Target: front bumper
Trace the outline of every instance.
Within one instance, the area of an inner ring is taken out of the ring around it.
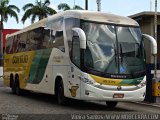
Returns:
[[[104,90],[93,86],[85,83],[81,83],[81,99],[84,100],[91,100],[106,101],[143,101],[145,97],[146,87],[146,86],[143,87],[136,90],[126,91],[122,91],[118,90],[120,91],[116,90],[118,91],[112,90]],[[114,94],[124,94],[124,97],[122,98],[113,98]]]

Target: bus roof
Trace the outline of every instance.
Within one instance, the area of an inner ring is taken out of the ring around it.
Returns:
[[[108,13],[106,13],[94,11],[78,10],[74,11],[76,10],[71,10],[63,14],[67,15],[66,16],[68,15],[70,17],[74,17],[74,16],[81,19],[95,21],[99,22],[110,23],[124,25],[139,26],[137,22],[134,20],[128,17],[121,16]]]
[[[77,10],[67,10],[69,11],[60,12],[58,13],[43,19],[21,30],[10,35],[8,35],[8,37],[10,36],[14,36],[14,35],[22,33],[36,28],[41,26],[45,26],[47,22],[51,22],[51,21],[56,19],[59,18],[69,18],[73,17],[74,18],[78,18],[80,19],[92,21],[99,22],[114,24],[121,25],[138,26],[139,26],[137,22],[134,20],[128,17],[121,16],[107,13],[99,12],[95,11]]]

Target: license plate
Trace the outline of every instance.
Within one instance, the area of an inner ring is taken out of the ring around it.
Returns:
[[[123,98],[124,96],[124,94],[115,93],[113,96],[113,98]]]

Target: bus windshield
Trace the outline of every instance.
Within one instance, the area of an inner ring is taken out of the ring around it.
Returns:
[[[136,27],[126,26],[110,25],[98,23],[88,22],[83,22],[82,25],[82,29],[85,31],[87,40],[87,47],[85,51],[84,60],[84,65],[89,69],[100,72],[112,74],[133,74],[140,73],[145,71],[145,64],[144,51],[140,28]]]

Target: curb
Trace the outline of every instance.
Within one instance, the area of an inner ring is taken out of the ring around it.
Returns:
[[[160,108],[160,102],[159,104],[153,103],[148,103],[136,102],[131,102],[134,103],[143,105],[156,107]]]

